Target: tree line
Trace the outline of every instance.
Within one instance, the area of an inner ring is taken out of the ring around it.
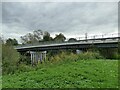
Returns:
[[[20,37],[22,42],[22,44],[27,44],[36,43],[50,41],[59,41],[63,42],[67,39],[66,38],[62,33],[56,34],[55,38],[51,37],[50,33],[46,31],[39,30],[35,30],[35,31],[32,32],[34,33],[28,33],[25,35]]]
[[[45,31],[43,31],[39,29],[40,30],[35,30],[31,33],[28,33],[20,37],[21,42],[23,45],[26,44],[31,44],[43,42],[50,42],[48,41],[57,42],[65,42],[66,38],[64,34],[62,33],[56,34],[54,38],[52,37],[51,36],[49,32]],[[8,45],[12,45],[15,46],[19,44],[17,40],[15,38],[11,39],[13,38],[8,38],[8,39],[4,41],[1,39],[2,41],[2,43],[4,43]],[[69,42],[77,41],[77,39],[73,38],[69,38],[68,41]]]

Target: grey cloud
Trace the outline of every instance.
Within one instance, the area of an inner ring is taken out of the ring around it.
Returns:
[[[71,3],[70,2],[66,3],[42,3],[35,3],[26,2],[28,3],[23,2],[21,3],[3,3],[2,8],[2,10],[3,22],[5,28],[3,28],[4,32],[4,35],[5,33],[7,38],[7,32],[14,33],[14,36],[12,33],[11,36],[16,37],[15,33],[19,36],[17,33],[21,33],[20,35],[22,35],[28,32],[32,32],[34,30],[38,29],[45,30],[53,34],[56,32],[61,32],[68,36],[72,36],[76,34],[79,36],[81,33],[81,35],[85,33],[86,32],[91,33],[95,33],[95,35],[98,31],[102,33],[112,33],[112,29],[114,31],[116,30],[117,32],[117,19],[118,21],[117,13],[118,15],[117,8],[117,2],[115,3],[111,2],[107,3],[97,3],[93,2],[87,3],[83,2]]]

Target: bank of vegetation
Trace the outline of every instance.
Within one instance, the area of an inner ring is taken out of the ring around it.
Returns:
[[[4,75],[3,78],[3,88],[118,88],[118,61],[116,60],[93,59],[85,60],[81,60],[73,61],[76,59],[71,59],[71,62],[68,58],[68,60],[63,59],[61,62],[57,62],[51,63],[49,61],[49,64],[44,63],[40,65],[36,66],[36,68],[30,68],[33,70],[28,70],[28,67],[27,69],[28,71],[16,73],[11,75]],[[25,66],[24,69],[25,71]]]
[[[41,63],[39,61],[38,65],[42,66],[42,64],[47,64],[47,65],[51,63],[55,63],[67,61],[67,62],[70,61],[86,60],[101,59],[105,59],[105,60],[109,59],[113,60],[112,59],[116,60],[114,59],[118,60],[119,58],[119,56],[117,52],[115,51],[117,50],[111,50],[110,48],[110,50],[106,52],[106,51],[104,48],[105,52],[105,54],[102,49],[102,51],[100,50],[93,50],[89,49],[88,51],[80,53],[81,54],[77,54],[71,51],[71,52],[66,50],[62,51],[58,51],[59,53],[53,55],[52,52],[49,52],[47,55],[47,59]],[[2,72],[3,76],[5,74],[14,74],[16,72],[28,71],[33,69],[34,68],[38,66],[36,65],[37,66],[32,66],[30,62],[30,58],[31,57],[22,55],[16,51],[13,47],[13,46],[6,45],[2,45]]]

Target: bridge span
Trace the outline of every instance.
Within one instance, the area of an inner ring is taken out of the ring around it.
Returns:
[[[61,42],[56,42],[52,43],[54,42],[47,44],[49,43],[45,43],[39,44],[41,43],[35,44],[24,45],[20,46],[14,47],[18,52],[26,52],[30,53],[31,61],[32,64],[34,64],[38,62],[39,61],[41,62],[46,59],[46,54],[47,52],[45,51],[54,50],[68,49],[72,49],[81,50],[91,48],[89,47],[93,46],[97,48],[118,48],[118,44],[120,40],[120,37],[111,37],[109,38],[101,38],[93,39],[79,40],[75,42],[67,42],[69,41]]]
[[[120,39],[120,37],[113,37],[111,38],[97,39],[93,40],[95,39],[92,39],[88,40],[90,39],[86,40],[81,40],[74,42],[63,42],[59,43],[61,42],[57,43],[59,42],[55,43],[43,44],[36,44],[24,45],[15,47],[15,49],[19,51],[19,52],[30,51],[37,51],[35,50],[40,51],[52,50],[63,49],[82,49],[91,47],[93,45],[98,48],[118,48],[118,43]]]

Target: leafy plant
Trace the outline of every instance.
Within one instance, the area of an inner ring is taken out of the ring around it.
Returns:
[[[47,65],[41,68],[39,68],[35,70],[29,70],[26,72],[14,73],[16,74],[10,75],[5,75],[1,78],[3,79],[2,81],[3,83],[2,88],[118,88],[118,60],[106,60],[102,59],[98,60],[96,59],[92,59],[90,60],[77,60],[75,63],[74,61],[68,62],[61,62],[61,64],[57,64]],[[22,66],[25,70],[26,66],[27,65],[23,65]]]

